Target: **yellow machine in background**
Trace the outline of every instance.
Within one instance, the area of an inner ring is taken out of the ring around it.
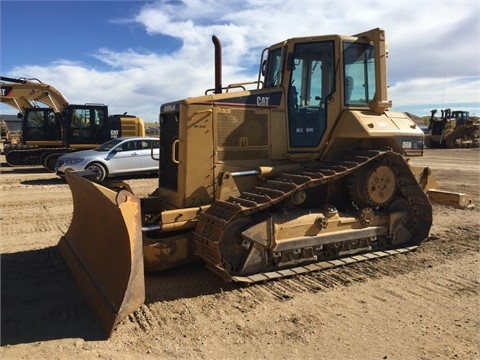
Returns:
[[[431,114],[426,142],[428,147],[435,148],[444,147],[451,148],[474,147],[479,147],[480,133],[480,123],[478,118],[470,118],[468,111],[453,111],[450,109],[441,110],[441,118],[434,117],[438,110],[434,109]]]
[[[125,183],[97,184],[70,172],[66,175],[74,199],[74,214],[70,228],[59,244],[60,250],[108,335],[120,320],[144,302],[144,270],[162,270],[200,258],[214,271],[226,280],[250,283],[319,270],[326,267],[409,251],[427,237],[432,223],[432,207],[423,189],[430,180],[428,169],[412,172],[404,156],[422,156],[424,132],[403,113],[388,111],[393,104],[388,100],[386,70],[387,48],[384,30],[375,29],[352,36],[330,35],[292,38],[263,50],[257,81],[221,86],[221,52],[219,40],[215,37],[215,87],[203,95],[161,105],[160,114],[160,136],[161,150],[159,186],[149,197],[138,199]]]
[[[85,149],[91,149],[112,138],[124,136],[123,137],[145,136],[145,127],[143,119],[129,115],[108,115],[108,106],[101,104],[88,104],[80,105],[70,104],[64,95],[55,88],[36,79],[17,79],[5,77],[1,77],[0,90],[0,101],[18,109],[19,115],[22,119],[22,146],[10,146],[5,148],[6,161],[11,165],[34,165],[41,164],[49,170],[53,172],[58,157],[65,153]],[[38,107],[37,102],[48,106],[46,107]]]

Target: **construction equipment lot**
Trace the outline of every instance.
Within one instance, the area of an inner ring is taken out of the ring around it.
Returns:
[[[428,239],[414,252],[246,287],[224,282],[199,263],[146,277],[146,302],[140,309],[119,324],[108,341],[84,301],[56,247],[61,236],[67,231],[72,216],[72,200],[68,185],[41,167],[8,167],[2,155],[0,172],[1,268],[1,359],[31,358],[52,359],[76,358],[81,359],[192,358],[221,359],[297,358],[316,359],[414,359],[451,358],[471,359],[480,357],[479,236],[480,223],[479,208],[464,210],[434,205],[434,220]],[[443,189],[472,194],[475,204],[480,204],[480,149],[428,149],[424,158],[412,158],[412,164],[431,167]],[[157,178],[125,178],[138,196],[145,196],[157,186]]]

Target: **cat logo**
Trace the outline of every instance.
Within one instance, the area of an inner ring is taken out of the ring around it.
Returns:
[[[257,106],[260,107],[268,107],[269,105],[269,97],[264,97],[258,96],[257,99]]]

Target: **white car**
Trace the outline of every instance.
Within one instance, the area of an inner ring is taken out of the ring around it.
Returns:
[[[89,169],[97,174],[96,179],[101,181],[108,177],[131,174],[150,173],[158,173],[159,169],[159,139],[152,137],[135,137],[133,138],[117,138],[109,140],[96,148],[91,150],[87,150],[77,151],[63,155],[58,160],[55,169],[57,175],[63,177],[67,170],[79,171]]]

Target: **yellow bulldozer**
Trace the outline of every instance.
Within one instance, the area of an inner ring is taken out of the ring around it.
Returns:
[[[66,177],[72,192],[74,211],[70,227],[59,243],[60,250],[84,294],[108,335],[118,322],[143,304],[145,295],[144,271],[158,271],[199,259],[227,281],[250,283],[291,276],[338,265],[406,252],[413,249],[428,236],[432,222],[432,206],[424,190],[432,187],[428,168],[413,171],[405,157],[423,155],[424,133],[404,113],[389,111],[392,104],[387,97],[387,48],[384,30],[378,28],[351,36],[331,35],[294,38],[274,44],[262,52],[257,81],[222,86],[221,45],[215,35],[215,86],[203,95],[163,104],[160,110],[160,136],[159,187],[148,197],[138,198],[124,182],[98,183],[88,180],[88,174],[67,173]]]
[[[480,131],[480,123],[478,118],[470,118],[469,112],[460,110],[452,111],[450,108],[441,110],[441,118],[434,117],[438,110],[436,109],[431,110],[431,116],[429,122],[429,131],[426,138],[426,144],[428,147],[435,148],[443,147],[450,148],[473,147],[479,147]]]

